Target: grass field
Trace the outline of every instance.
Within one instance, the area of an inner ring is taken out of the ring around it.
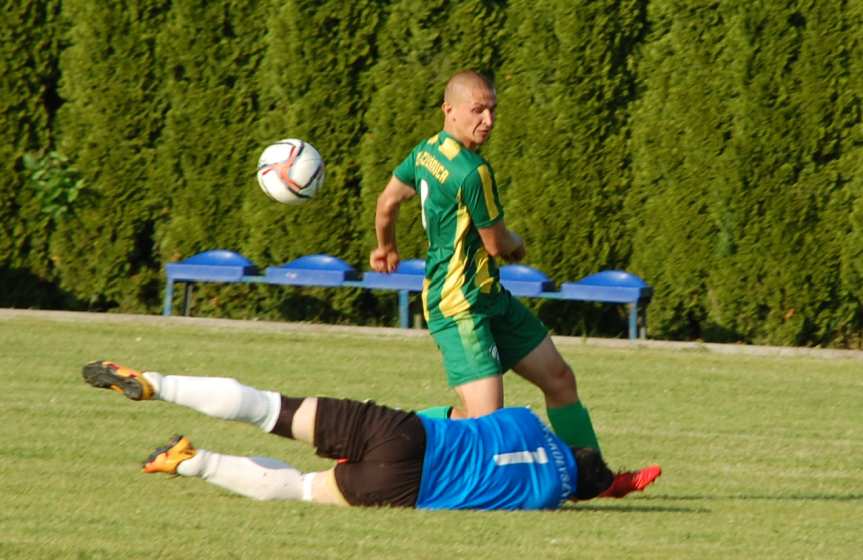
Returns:
[[[749,356],[703,351],[605,347],[561,339],[559,348],[577,372],[580,392],[592,413],[606,457],[614,467],[634,467],[659,461],[665,474],[648,492],[621,500],[594,500],[553,512],[427,512],[387,509],[344,509],[300,503],[260,503],[232,495],[202,481],[140,474],[140,460],[174,433],[186,433],[198,446],[228,453],[279,457],[307,470],[328,465],[300,444],[269,436],[249,426],[218,421],[166,403],[133,403],[110,392],[93,390],[81,382],[80,367],[90,359],[105,358],[165,373],[233,376],[247,384],[296,396],[309,394],[368,398],[406,408],[451,403],[436,350],[429,336],[405,336],[388,331],[353,331],[196,320],[12,313],[0,315],[0,558],[174,558],[387,558],[400,559],[495,558],[857,558],[863,541],[863,360]],[[508,403],[542,408],[539,392],[510,373],[506,380]]]

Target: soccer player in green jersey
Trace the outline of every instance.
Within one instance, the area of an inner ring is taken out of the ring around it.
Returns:
[[[490,80],[472,70],[455,73],[446,86],[442,108],[444,116],[443,130],[418,144],[398,166],[377,201],[375,226],[378,245],[370,254],[370,266],[375,272],[394,272],[400,260],[394,229],[400,205],[419,193],[423,223],[429,243],[422,300],[428,327],[442,354],[449,385],[454,388],[461,400],[461,407],[429,409],[428,414],[464,418],[484,416],[504,406],[502,374],[511,369],[544,392],[548,417],[555,431],[569,446],[600,449],[588,411],[579,398],[574,373],[558,352],[544,325],[501,285],[496,258],[518,263],[526,256],[524,240],[506,226],[492,167],[476,150],[488,139],[495,122],[496,96]],[[649,485],[660,471],[653,469],[619,474],[606,495],[621,496]],[[655,476],[646,481],[648,471]]]

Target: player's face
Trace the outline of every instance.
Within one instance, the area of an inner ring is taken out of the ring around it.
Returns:
[[[496,96],[494,90],[482,85],[474,85],[470,87],[465,87],[459,96],[450,103],[444,103],[444,110],[446,117],[446,130],[452,134],[456,139],[469,149],[474,149],[482,144],[489,138],[495,122]]]

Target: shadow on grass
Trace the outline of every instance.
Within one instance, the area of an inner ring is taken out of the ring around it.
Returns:
[[[709,513],[713,510],[701,507],[654,506],[648,505],[636,504],[631,501],[627,503],[622,502],[610,503],[603,500],[603,502],[591,502],[591,504],[580,504],[567,508],[563,511],[583,512],[587,511],[613,513],[617,512],[622,513]]]
[[[817,501],[853,502],[863,500],[863,494],[831,494],[819,493],[817,494],[768,495],[667,495],[657,494],[638,496],[638,504],[634,501],[608,502],[604,500],[578,504],[567,508],[566,511],[592,511],[596,512],[645,513],[655,512],[660,513],[709,513],[713,510],[703,507],[682,507],[644,504],[643,502],[664,501]]]
[[[641,496],[638,500],[688,501],[702,501],[706,500],[717,501],[734,501],[738,500],[743,501],[831,501],[844,502],[863,501],[863,494],[828,494],[821,493],[817,494],[766,495],[747,495],[743,494],[731,495],[664,495],[656,494],[648,496]]]

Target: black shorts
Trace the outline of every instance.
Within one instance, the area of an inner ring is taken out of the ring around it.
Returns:
[[[356,506],[388,506],[415,507],[419,491],[426,440],[425,429],[415,413],[402,411],[378,405],[371,401],[365,402],[320,397],[318,401],[314,440],[318,455],[334,459],[347,459],[335,466],[335,479],[340,491],[349,504]]]

